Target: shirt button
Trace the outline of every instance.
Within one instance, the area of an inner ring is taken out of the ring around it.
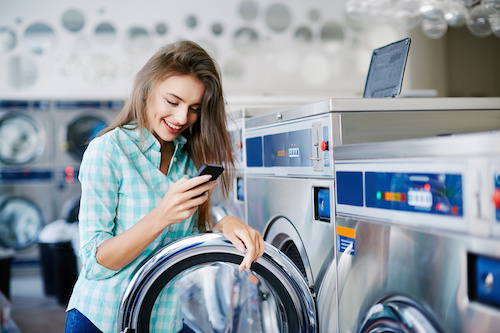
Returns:
[[[177,158],[175,156],[173,159],[173,162],[177,162]]]
[[[174,232],[175,228],[172,224],[169,228],[170,233],[171,232]]]

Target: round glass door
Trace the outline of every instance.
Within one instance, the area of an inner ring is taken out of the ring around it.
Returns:
[[[44,141],[42,137],[42,133],[32,118],[26,115],[10,113],[0,118],[0,161],[6,164],[23,164],[32,160],[42,152],[42,146]]]
[[[252,265],[251,271],[239,273],[238,266],[243,257],[222,234],[210,233],[186,238],[170,245],[160,251],[141,267],[134,277],[124,297],[120,311],[119,328],[124,332],[147,332],[174,328],[169,326],[172,321],[162,325],[160,306],[169,296],[178,299],[177,308],[173,313],[177,314],[176,323],[183,323],[194,331],[203,333],[218,332],[316,332],[316,316],[314,302],[309,289],[301,274],[288,258],[271,245],[267,244],[265,255]]]
[[[44,219],[41,210],[34,203],[27,199],[18,197],[7,197],[0,199],[0,243],[3,247],[17,249],[23,249],[28,247],[37,241],[37,237],[44,225]]]
[[[424,312],[422,308],[409,298],[395,296],[384,300],[372,306],[362,322],[359,331],[361,333],[377,333],[381,332],[400,333],[436,333],[441,332],[436,327],[428,315]]]
[[[82,158],[85,150],[89,142],[103,129],[108,125],[105,120],[97,116],[91,115],[85,115],[77,118],[70,123],[67,128],[66,138],[67,146],[66,148],[69,154],[79,162]]]

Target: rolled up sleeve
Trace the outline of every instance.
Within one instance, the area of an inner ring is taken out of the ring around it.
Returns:
[[[80,255],[83,273],[87,279],[105,279],[114,276],[118,271],[108,269],[97,262],[96,255],[99,245],[105,241],[115,236],[116,229],[115,220],[118,201],[119,178],[119,169],[117,165],[117,155],[116,148],[110,143],[98,137],[92,141],[85,152],[81,165],[79,175],[81,186],[81,200],[79,218],[80,240],[81,244]]]

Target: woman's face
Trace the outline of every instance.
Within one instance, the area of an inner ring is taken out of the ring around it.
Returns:
[[[161,82],[155,87],[148,99],[147,104],[147,114],[149,125],[154,135],[161,141],[172,141],[182,132],[197,121],[201,110],[201,104],[205,89],[204,85],[195,77],[188,75],[172,76]]]

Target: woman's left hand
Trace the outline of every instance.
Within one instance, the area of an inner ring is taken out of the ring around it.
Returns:
[[[225,216],[215,225],[214,230],[222,231],[226,238],[241,252],[245,254],[245,256],[239,267],[239,271],[242,272],[245,268],[250,269],[252,263],[258,260],[263,255],[265,248],[265,243],[260,233],[243,222],[239,219],[233,216]]]

